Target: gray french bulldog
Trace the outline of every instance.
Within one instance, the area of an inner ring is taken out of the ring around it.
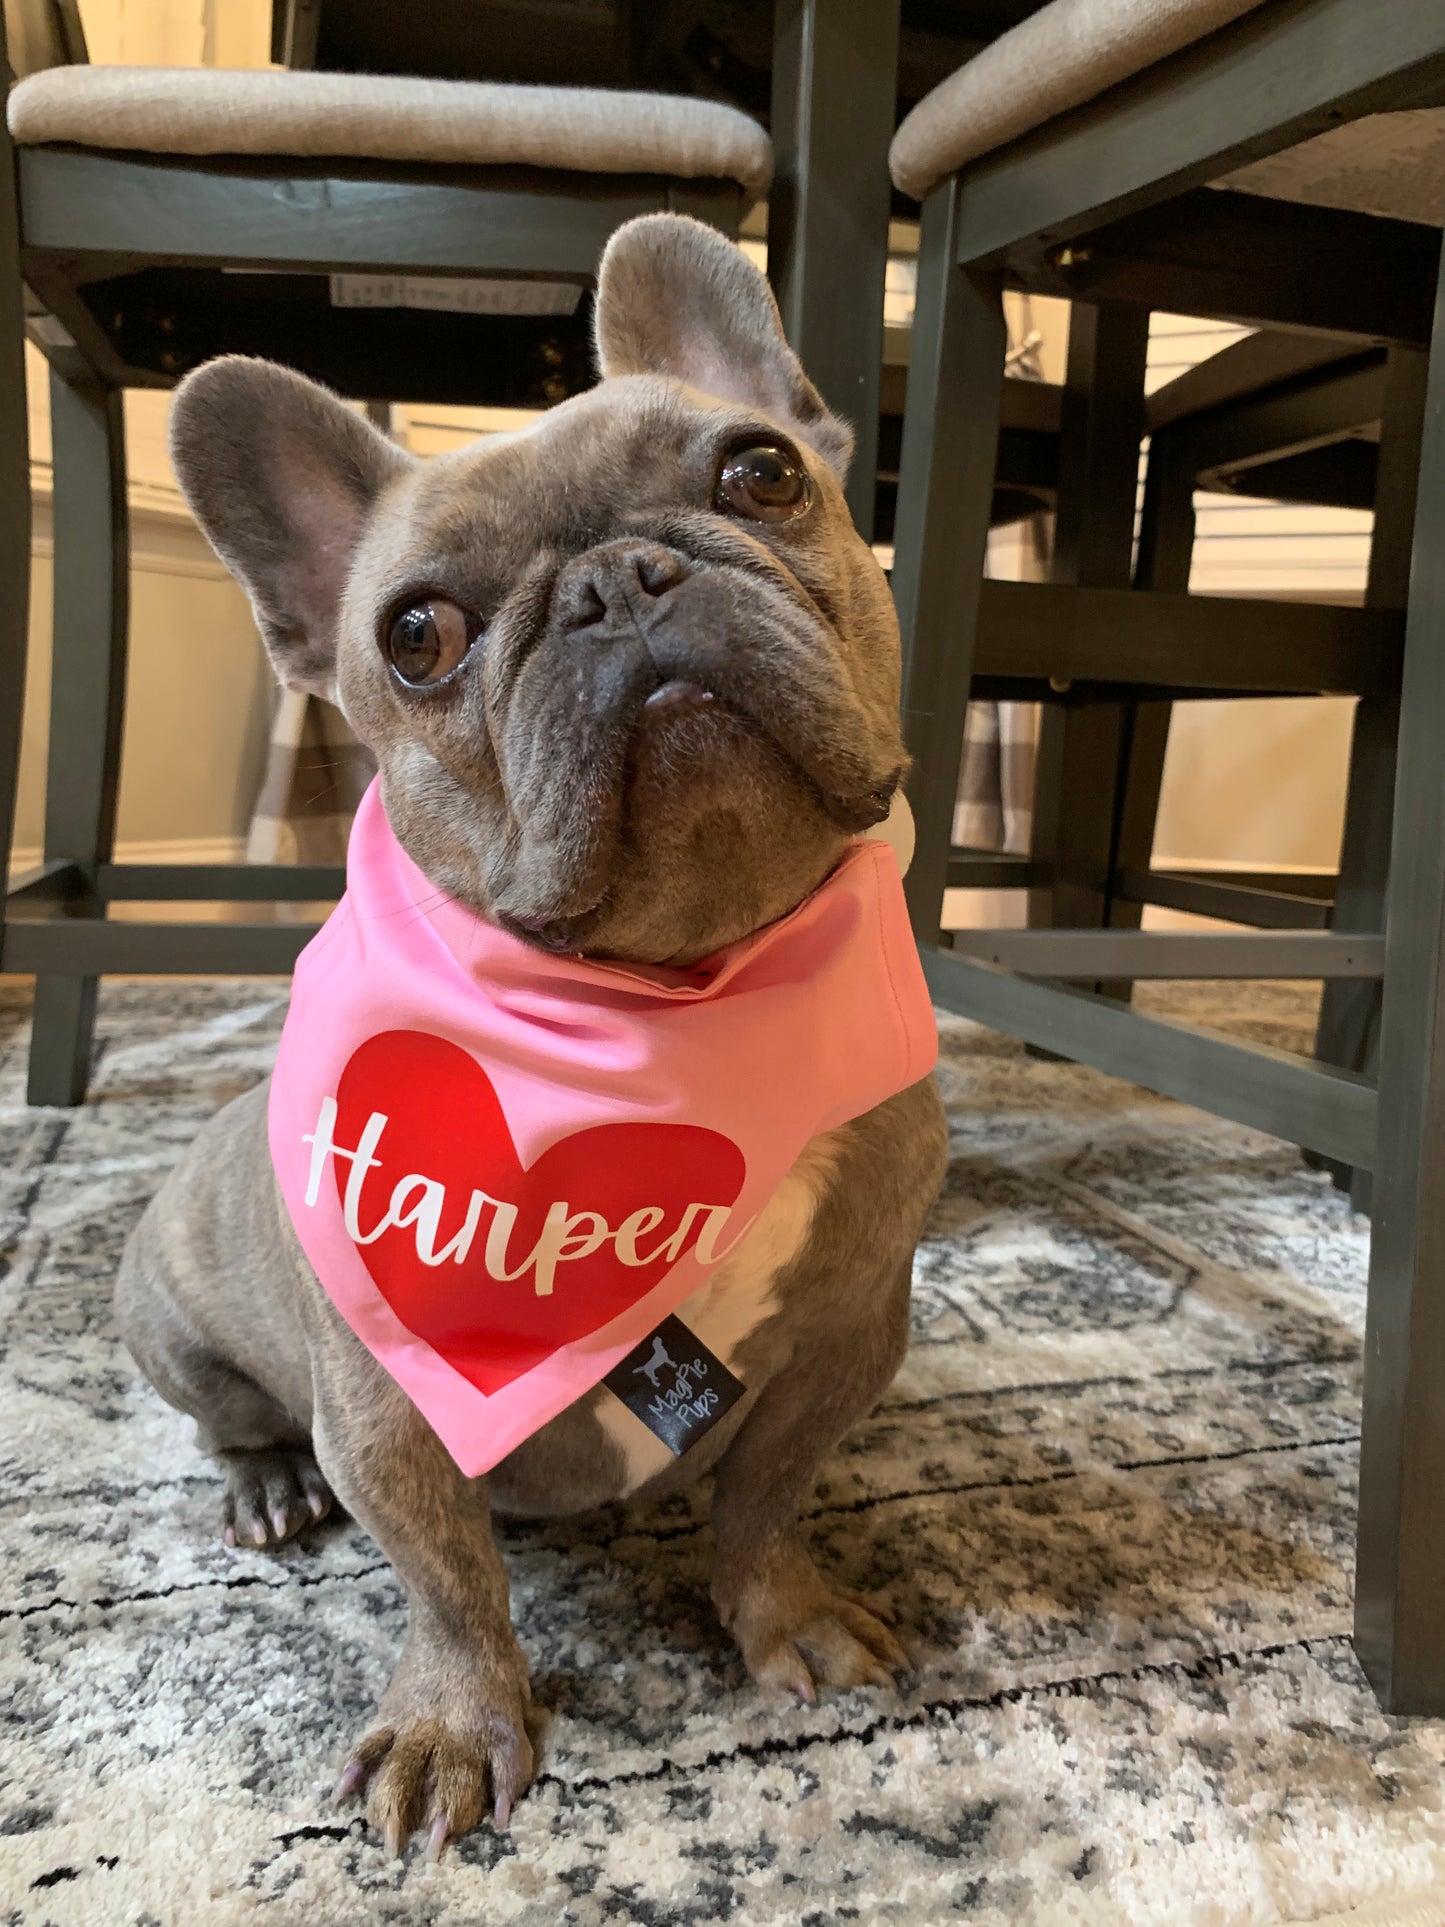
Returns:
[[[272,364],[230,357],[197,370],[174,398],[173,461],[200,525],[248,593],[280,679],[336,699],[379,763],[387,817],[404,849],[437,888],[535,944],[605,958],[686,965],[782,917],[826,880],[858,832],[885,816],[901,775],[898,628],[883,573],[851,523],[841,486],[852,442],[788,350],[767,284],[738,249],[700,222],[657,214],[619,229],[602,260],[595,317],[601,383],[518,432],[421,464],[322,388]],[[713,1344],[747,1388],[739,1403],[681,1458],[640,1450],[602,1387],[565,1409],[482,1479],[466,1478],[416,1408],[353,1334],[308,1266],[279,1196],[268,1150],[264,1085],[234,1101],[203,1129],[136,1228],[117,1279],[117,1311],[127,1344],[162,1397],[191,1416],[224,1474],[223,1536],[231,1546],[274,1547],[341,1502],[376,1539],[406,1587],[410,1631],[376,1722],[355,1746],[338,1791],[359,1794],[392,1851],[423,1827],[432,1853],[490,1813],[503,1826],[534,1773],[527,1677],[490,1516],[568,1514],[634,1495],[659,1496],[714,1473],[715,1603],[755,1681],[812,1700],[818,1687],[890,1682],[907,1657],[876,1608],[819,1572],[796,1527],[820,1462],[886,1387],[905,1353],[912,1253],[945,1165],[943,1113],[931,1078],[809,1143],[756,1226],[715,1275]]]

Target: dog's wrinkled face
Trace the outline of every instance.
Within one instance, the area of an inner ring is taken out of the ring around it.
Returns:
[[[217,550],[249,591],[279,675],[290,684],[335,696],[380,763],[388,816],[405,847],[434,884],[544,946],[649,962],[688,963],[786,913],[829,873],[852,835],[885,816],[905,759],[898,728],[898,631],[883,574],[852,527],[840,484],[850,442],[786,349],[768,287],[737,248],[685,217],[650,216],[619,229],[605,255],[597,294],[600,386],[544,415],[532,428],[417,464],[324,390],[270,364],[233,358],[209,364],[181,386],[173,414],[173,456],[187,496]]]

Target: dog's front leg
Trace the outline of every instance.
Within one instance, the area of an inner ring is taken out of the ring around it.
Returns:
[[[492,1534],[485,1485],[464,1477],[436,1435],[400,1389],[349,1336],[325,1347],[315,1375],[315,1452],[335,1493],[382,1547],[402,1582],[410,1604],[407,1639],[375,1724],[359,1741],[342,1775],[338,1794],[366,1793],[368,1818],[396,1853],[416,1828],[428,1827],[428,1852],[438,1854],[448,1837],[473,1829],[490,1805],[495,1823],[502,1827],[533,1776],[533,1756],[524,1716],[530,1696],[526,1664],[510,1623],[508,1578]]]
[[[881,1315],[864,1329],[836,1330],[827,1341],[800,1350],[778,1376],[769,1381],[718,1465],[712,1513],[717,1542],[713,1594],[722,1623],[733,1633],[751,1675],[763,1686],[786,1689],[811,1702],[819,1685],[846,1688],[867,1683],[889,1684],[910,1660],[871,1602],[824,1577],[801,1540],[796,1520],[813,1487],[820,1461],[855,1421],[869,1410],[898,1367],[907,1340],[908,1269],[881,1293]]]

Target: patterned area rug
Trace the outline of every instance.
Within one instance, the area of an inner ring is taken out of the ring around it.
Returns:
[[[74,1114],[23,1109],[24,1004],[11,992],[0,1093],[9,1270],[3,1289],[3,1656],[0,1660],[0,1921],[8,1927],[372,1927],[372,1923],[661,1923],[1006,1922],[1209,1927],[1313,1919],[1390,1895],[1422,1927],[1443,1917],[1417,1895],[1445,1879],[1444,1726],[1381,1717],[1347,1641],[1366,1227],[1292,1149],[946,1019],[941,1076],[953,1123],[953,1167],[917,1266],[914,1348],[896,1385],[825,1470],[808,1523],[822,1561],[843,1581],[888,1598],[914,1643],[919,1669],[901,1696],[866,1690],[809,1708],[769,1704],[750,1686],[708,1608],[704,1513],[688,1504],[504,1531],[518,1625],[551,1726],[539,1781],[506,1835],[473,1834],[436,1866],[388,1860],[354,1815],[330,1809],[323,1791],[384,1686],[404,1625],[399,1587],[367,1536],[345,1521],[276,1557],[221,1547],[214,1480],[181,1421],[144,1386],[115,1338],[108,1301],[118,1252],[145,1199],[209,1110],[265,1072],[283,1008],[273,983],[109,987],[93,1101]],[[1288,1046],[1302,1039],[1311,1007],[1296,988],[1249,990],[1171,992],[1171,1006]]]

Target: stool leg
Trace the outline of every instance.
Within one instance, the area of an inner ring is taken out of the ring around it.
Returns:
[[[27,658],[31,546],[31,516],[23,320],[12,152],[6,131],[0,123],[0,565],[4,569],[5,593],[0,599],[0,861],[8,865],[13,847]]]
[[[1334,930],[1378,932],[1384,928],[1399,715],[1397,696],[1362,697],[1354,719],[1339,877],[1331,923]],[[1366,595],[1368,604],[1396,608],[1407,606],[1428,361],[1423,350],[1398,346],[1390,351],[1386,366],[1374,521]],[[1381,987],[1378,983],[1336,980],[1325,986],[1316,1037],[1315,1057],[1335,1065],[1374,1074],[1377,1064]],[[1370,1173],[1331,1163],[1337,1185],[1349,1189],[1357,1209],[1369,1210],[1372,1190]]]
[[[937,187],[924,204],[920,241],[919,278],[901,459],[893,584],[903,641],[903,717],[905,737],[914,760],[908,788],[917,828],[916,850],[905,887],[915,934],[922,945],[938,943],[993,494],[1006,343],[1001,284],[996,277],[976,277],[954,265],[958,184],[953,179]]]
[[[1114,702],[1090,702],[1082,704],[1045,703],[1040,717],[1030,844],[1030,860],[1041,867],[1047,879],[1028,890],[1028,923],[1030,928],[1096,928],[1106,924],[1109,859],[1114,835],[1123,744],[1124,705]]]
[[[1058,509],[1051,580],[1091,587],[1129,586],[1139,454],[1144,428],[1144,377],[1148,351],[1149,311],[1134,306],[1075,303],[1071,312],[1068,362],[1061,426]],[[1135,706],[1110,701],[1045,706],[1041,722],[1031,856],[1046,868],[1050,881],[1029,894],[1030,927],[1107,927],[1111,920],[1111,888]],[[1101,986],[1127,995],[1127,986]]]
[[[1144,905],[1123,899],[1118,890],[1120,875],[1127,870],[1147,871],[1151,863],[1173,704],[1166,700],[1124,704],[1121,752],[1120,793],[1115,836],[1107,874],[1107,921],[1110,928],[1139,929]],[[1132,987],[1126,981],[1118,985],[1117,994],[1127,998]]]
[[[873,540],[890,192],[887,153],[894,127],[901,0],[776,0],[771,124],[776,173],[769,205],[769,268],[788,340],[828,404],[852,423],[857,440],[846,491],[856,526],[866,539]]]
[[[1194,477],[1187,449],[1177,449],[1167,433],[1153,438],[1148,460],[1134,580],[1136,588],[1174,594],[1188,594],[1195,540]]]
[[[1380,1089],[1371,1262],[1365,1346],[1355,1636],[1360,1659],[1388,1712],[1445,1715],[1445,1535],[1440,1514],[1445,1487],[1445,1033],[1445,761],[1439,749],[1445,728],[1445,551],[1439,536],[1445,521],[1445,281],[1441,275],[1430,355],[1406,632],[1379,1049]]]
[[[44,856],[74,862],[88,889],[78,903],[88,915],[104,915],[97,870],[112,856],[124,701],[128,624],[128,552],[122,395],[93,381],[69,382],[52,371],[51,404],[54,475],[54,629]],[[32,1104],[71,1105],[83,1101],[90,1068],[97,979],[56,973],[37,978],[28,1090]]]
[[[1125,704],[1122,738],[1120,793],[1115,838],[1107,876],[1107,915],[1111,928],[1139,928],[1143,906],[1125,900],[1118,892],[1119,875],[1126,870],[1147,871],[1151,863],[1173,704],[1164,700]],[[1161,436],[1150,448],[1134,580],[1137,589],[1180,594],[1188,593],[1195,536],[1194,479],[1186,451],[1176,456],[1167,438]],[[1116,992],[1127,997],[1131,986],[1120,983]]]

